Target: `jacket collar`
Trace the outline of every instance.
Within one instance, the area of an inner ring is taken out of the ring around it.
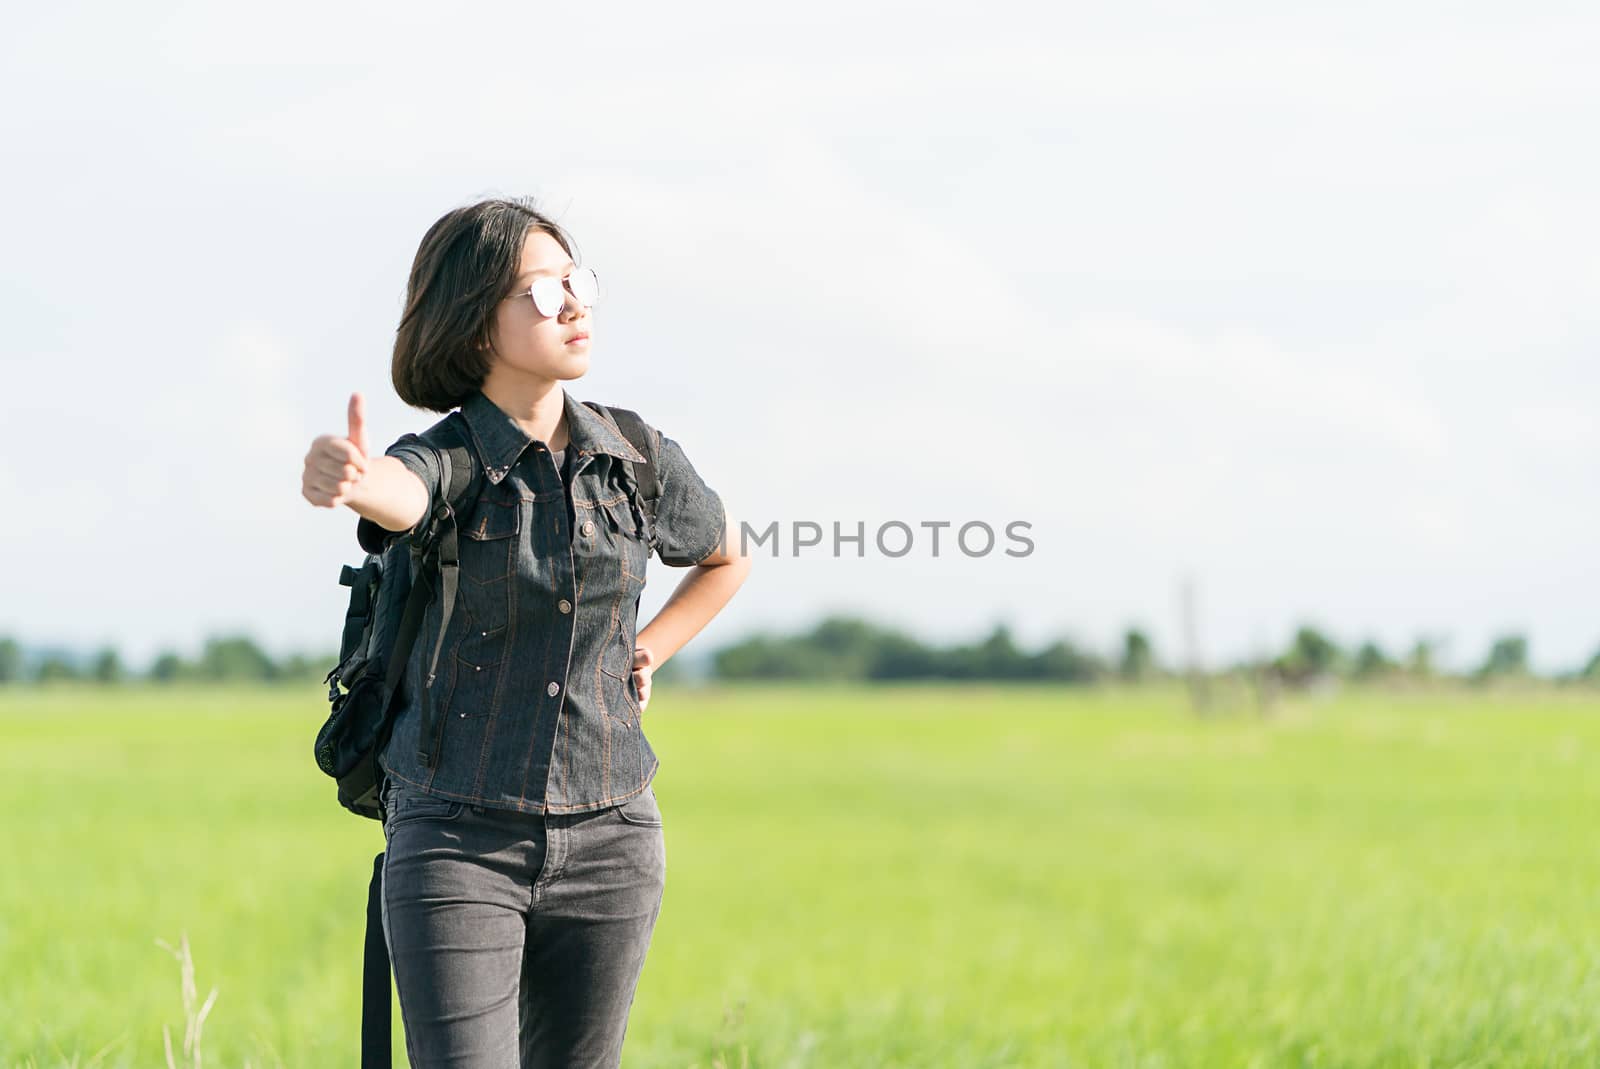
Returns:
[[[501,410],[478,389],[461,405],[461,412],[477,447],[491,482],[497,484],[517,462],[523,452],[533,441],[512,418]],[[626,440],[612,424],[562,389],[570,449],[575,449],[579,455],[604,454],[634,462],[644,462],[646,458]]]

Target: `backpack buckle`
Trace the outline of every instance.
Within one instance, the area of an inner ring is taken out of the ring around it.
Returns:
[[[443,525],[454,518],[454,510],[447,501],[441,501],[427,517],[427,522],[419,537],[412,541],[422,555],[426,556],[438,540]]]

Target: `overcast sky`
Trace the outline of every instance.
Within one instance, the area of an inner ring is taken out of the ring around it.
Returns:
[[[569,229],[604,283],[590,375],[568,386],[579,396],[632,407],[677,440],[732,511],[758,525],[1029,521],[1032,555],[970,558],[922,539],[906,558],[793,556],[762,558],[737,599],[696,643],[702,651],[757,628],[796,628],[831,610],[860,611],[939,640],[973,638],[1007,620],[1027,645],[1065,634],[1106,649],[1132,623],[1175,653],[1179,579],[1199,583],[1205,652],[1215,660],[1281,644],[1299,620],[1402,648],[1421,633],[1447,639],[1449,660],[1474,662],[1495,633],[1526,630],[1540,667],[1575,667],[1600,645],[1596,398],[1600,385],[1600,157],[1593,132],[1600,91],[1600,16],[1590,4],[1122,4],[1052,10],[1044,4],[263,5],[35,5],[8,17],[0,76],[6,252],[0,271],[4,343],[0,629],[39,642],[120,643],[135,662],[221,629],[249,629],[277,650],[337,644],[340,564],[358,559],[353,515],[313,509],[298,495],[301,458],[314,434],[340,430],[349,391],[367,392],[375,443],[433,422],[395,399],[386,372],[405,276],[420,235],[439,214],[485,194],[531,194]],[[682,574],[654,563],[644,605],[647,617]]]

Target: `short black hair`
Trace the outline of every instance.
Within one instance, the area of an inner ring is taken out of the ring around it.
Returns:
[[[490,198],[449,212],[430,227],[420,243],[412,267],[392,359],[392,381],[400,398],[413,407],[444,413],[462,404],[482,383],[489,370],[488,348],[490,331],[499,302],[508,294],[518,275],[526,235],[535,228],[550,234],[575,261],[572,240],[558,224],[535,208],[532,198]]]

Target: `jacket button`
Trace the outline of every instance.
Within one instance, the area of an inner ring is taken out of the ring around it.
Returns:
[[[547,685],[547,694],[551,696],[557,695],[559,691],[559,684],[552,681]]]
[[[558,603],[559,611],[564,614],[571,612],[572,606],[570,602],[565,599],[561,599]]]
[[[591,520],[586,520],[581,527],[581,532],[586,535],[590,535],[594,532],[595,526],[594,522]]]

